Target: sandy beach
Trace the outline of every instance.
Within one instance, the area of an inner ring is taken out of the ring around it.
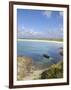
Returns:
[[[17,39],[17,41],[30,41],[37,42],[35,41],[40,42],[46,42],[57,43],[64,43],[61,41],[57,41],[45,40],[38,40],[26,39]]]
[[[39,79],[40,78],[40,74],[44,71],[48,69],[41,69],[43,70],[37,69],[39,70],[32,69],[33,67],[32,63],[32,59],[29,57],[22,56],[18,56],[17,58],[18,64],[17,62],[18,66],[17,70],[18,69],[17,75],[18,73],[17,79],[20,80],[32,80]],[[29,70],[29,71],[28,72],[28,70]]]
[[[24,56],[18,56],[17,59],[17,67],[18,65],[17,70],[17,80],[32,80],[43,79],[41,75],[43,75],[43,77],[46,77],[47,74],[49,79],[51,76],[52,78],[56,76],[52,76],[56,74],[53,73],[58,73],[56,75],[59,77],[63,77],[63,62],[61,61],[56,64],[54,64],[49,67],[48,67],[41,69],[37,68],[39,69],[35,69],[35,67],[34,67],[32,62],[32,58]],[[57,68],[57,72],[53,72],[56,70]],[[48,74],[47,72],[48,69]],[[44,73],[43,74],[43,72],[44,72]],[[45,74],[45,75],[44,76],[44,74]]]

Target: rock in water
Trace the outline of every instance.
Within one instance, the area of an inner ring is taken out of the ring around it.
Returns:
[[[45,54],[43,54],[43,58],[44,57],[49,59],[51,57]]]
[[[63,55],[63,48],[60,48],[59,53],[62,57]]]
[[[63,51],[59,52],[61,56],[63,56],[63,52],[61,52]]]

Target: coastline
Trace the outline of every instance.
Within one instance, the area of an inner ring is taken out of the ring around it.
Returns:
[[[61,78],[63,77],[63,61],[59,61],[58,63],[54,64],[53,64],[49,67],[47,67],[41,70],[42,69],[37,69],[39,70],[32,68],[34,67],[32,62],[32,58],[24,56],[18,56],[17,59],[18,63],[16,64],[18,65],[17,70],[17,80],[20,80],[18,81],[23,80],[34,80],[41,79],[45,79],[49,78],[47,79],[54,78],[55,78],[55,73],[56,73],[56,78]],[[58,71],[56,72],[54,73],[54,72],[57,68]],[[50,71],[51,71],[51,72],[50,73]],[[59,77],[57,77],[57,76],[58,76]]]
[[[40,74],[46,69],[42,70],[35,70],[33,69],[32,58],[24,56],[18,56],[17,59],[18,63],[18,67],[17,70],[18,70],[17,74],[18,72],[17,76],[17,80],[32,80],[39,79],[40,78]]]
[[[17,39],[17,41],[32,41],[37,42],[35,41],[40,42],[47,42],[58,43],[64,43],[61,41],[57,41],[45,40],[38,40],[26,39]]]

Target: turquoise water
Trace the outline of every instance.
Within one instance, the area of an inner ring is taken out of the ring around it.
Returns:
[[[37,42],[31,41],[17,41],[17,55],[20,56],[25,56],[30,57],[34,60],[33,61],[40,64],[45,63],[45,64],[48,63],[57,63],[59,60],[63,60],[63,55],[62,57],[59,53],[59,50],[62,46],[63,49],[63,44],[62,43],[48,42],[39,42],[35,41]],[[48,55],[50,58],[49,59],[43,56],[44,54]]]

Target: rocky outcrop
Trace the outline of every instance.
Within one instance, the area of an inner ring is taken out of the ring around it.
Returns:
[[[60,48],[59,51],[59,53],[62,57],[63,55],[63,48]]]
[[[43,58],[44,57],[49,59],[51,57],[49,55],[43,54]]]
[[[32,59],[29,57],[22,56],[18,56],[17,59],[17,80],[23,80],[24,77],[28,75],[29,75],[30,71],[31,73],[32,65]]]

